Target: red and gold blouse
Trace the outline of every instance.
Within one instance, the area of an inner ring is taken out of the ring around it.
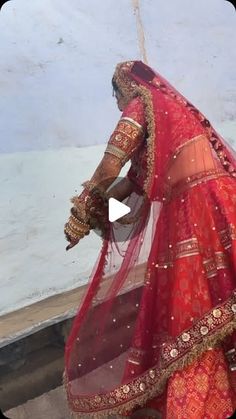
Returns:
[[[131,100],[124,110],[120,119],[108,142],[105,152],[114,155],[120,159],[122,166],[129,160],[131,159],[131,166],[127,174],[128,178],[135,183],[138,183],[140,187],[146,172],[146,133],[147,125],[145,120],[144,107],[141,97],[136,97]]]
[[[144,107],[141,98],[137,97],[132,100],[128,104],[123,112],[121,117],[117,125],[108,142],[105,152],[112,154],[120,158],[123,166],[127,161],[131,159],[134,153],[143,143],[146,126],[144,114]]]

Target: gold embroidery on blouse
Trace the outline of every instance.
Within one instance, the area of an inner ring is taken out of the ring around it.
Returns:
[[[114,155],[120,158],[123,165],[130,159],[133,153],[142,141],[143,137],[143,130],[131,121],[126,118],[121,118],[116,127],[109,140],[106,148],[105,153],[109,153]]]
[[[141,125],[133,119],[129,117],[124,117],[120,118],[120,121],[127,121],[132,125],[133,125],[138,128],[142,130],[143,130],[143,129],[142,125]]]
[[[112,144],[109,144],[106,149],[105,152],[105,153],[109,153],[113,155],[114,155],[122,160],[126,160],[126,153],[124,151],[117,147]]]

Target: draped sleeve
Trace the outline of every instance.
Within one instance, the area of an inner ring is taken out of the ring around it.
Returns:
[[[125,108],[119,121],[108,142],[105,152],[114,155],[119,158],[122,166],[131,158],[137,149],[143,142],[146,129],[146,124],[145,120],[144,107],[141,97],[137,97],[132,99],[129,103]]]

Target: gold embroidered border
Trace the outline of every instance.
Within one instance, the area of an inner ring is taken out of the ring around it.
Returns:
[[[128,122],[136,128],[137,128],[142,131],[143,131],[143,129],[142,125],[141,125],[137,122],[131,118],[129,117],[122,117],[121,116],[120,121],[126,121]]]
[[[120,386],[106,394],[98,394],[91,396],[79,396],[79,398],[73,397],[70,393],[69,385],[65,371],[63,377],[69,405],[76,418],[104,418],[111,414],[124,414],[139,406],[143,407],[147,401],[163,392],[167,380],[174,372],[190,364],[209,348],[218,345],[225,337],[233,332],[236,328],[236,290],[229,299],[224,303],[214,308],[201,319],[195,323],[192,327],[185,331],[170,343],[163,343],[162,350],[161,362],[157,365],[149,369],[142,375],[129,383]]]
[[[183,241],[178,242],[176,245],[176,259],[199,254],[199,246],[197,238],[194,237]]]
[[[153,262],[153,265],[157,268],[165,268],[173,267],[174,261],[181,258],[195,255],[200,254],[200,251],[198,241],[196,237],[191,237],[193,238],[186,239],[176,243],[176,246],[175,251],[173,248],[169,248],[167,253],[165,254],[159,254],[158,260],[157,264]]]
[[[230,175],[228,173],[221,169],[210,169],[212,170],[197,173],[179,181],[175,184],[173,186],[169,185],[166,185],[166,191],[164,200],[166,204],[167,203],[173,198],[184,192],[186,190],[204,182],[206,182],[209,180],[216,179],[223,176],[229,177]]]
[[[220,269],[224,269],[229,268],[229,261],[227,255],[226,255],[222,252],[215,252],[215,260],[214,258],[208,259],[203,259],[203,263],[205,266],[206,272],[206,276],[208,279],[213,277],[217,275],[217,271]],[[160,269],[164,269],[171,268],[175,265],[174,264],[173,262],[165,262],[161,263],[158,263],[154,266]],[[199,253],[189,253],[191,254],[186,254],[181,257],[186,257],[198,254]],[[217,253],[221,253],[221,255],[217,255]]]
[[[196,237],[190,238],[176,243],[176,251],[172,248],[167,251],[166,254],[159,255],[157,263],[153,262],[156,268],[165,269],[173,267],[174,261],[181,258],[186,257],[190,257],[196,255],[201,254],[201,250],[199,247],[198,241]],[[216,275],[218,269],[228,268],[229,264],[228,255],[223,252],[215,251],[213,257],[207,259],[203,259],[203,264],[205,265],[207,277],[211,277]],[[226,251],[228,249],[232,246],[232,240],[236,240],[236,227],[231,223],[228,228],[218,232],[221,242]]]
[[[117,64],[113,77],[114,80],[118,86],[120,91],[126,98],[131,100],[135,95],[135,87],[137,87],[137,83],[129,78],[129,74],[134,63],[134,61],[128,61],[126,62],[122,62]]]
[[[148,197],[151,190],[154,170],[155,156],[154,150],[155,140],[155,122],[154,111],[151,92],[143,86],[139,86],[134,90],[142,97],[145,107],[145,118],[147,122],[147,130],[148,134],[147,143],[147,174],[145,179],[143,188]]]
[[[122,142],[128,139],[133,140],[135,140],[138,134],[140,134],[140,128],[133,124],[129,121],[127,119],[121,118],[118,123],[109,141],[112,141],[113,139],[118,142]]]
[[[206,135],[205,134],[202,134],[198,135],[189,139],[188,139],[183,143],[177,147],[176,146],[175,153],[174,151],[170,158],[173,158],[173,156],[177,155],[182,149],[183,148],[187,146],[193,142],[196,142],[203,138],[203,137],[207,139]]]
[[[215,252],[215,258],[212,258],[204,260],[203,263],[205,265],[206,273],[207,278],[211,278],[217,275],[217,270],[222,269],[228,268],[229,266],[229,260],[228,255],[222,252]]]
[[[231,242],[232,240],[236,240],[236,226],[230,223],[228,228],[220,231],[219,233],[220,237],[220,239],[225,249],[228,249],[230,246],[231,248]]]
[[[104,153],[108,153],[113,155],[121,159],[122,163],[125,162],[126,158],[126,153],[124,151],[117,147],[112,144],[108,144]]]
[[[205,138],[205,135],[204,134],[200,134],[196,136],[189,139],[189,138],[183,143],[175,148],[175,149],[171,154],[168,161],[166,169],[166,171],[167,173],[170,167],[173,163],[173,159],[176,159],[178,154],[179,154],[182,149],[183,148],[188,145],[192,143],[193,142],[200,140],[204,135]]]

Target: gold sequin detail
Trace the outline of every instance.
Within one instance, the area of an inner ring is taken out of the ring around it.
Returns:
[[[200,329],[200,333],[203,335],[206,335],[207,334],[209,330],[208,327],[204,326],[203,325]]]
[[[213,316],[216,318],[220,318],[222,314],[221,310],[219,309],[214,309],[213,312]]]
[[[170,352],[170,356],[173,358],[177,356],[178,354],[178,350],[174,348],[174,350],[173,348]]]
[[[182,339],[184,342],[188,342],[190,339],[190,334],[185,332],[185,333],[182,334]]]
[[[145,383],[141,382],[139,386],[140,390],[145,391],[146,387]]]
[[[149,370],[149,375],[151,378],[155,378],[155,371],[153,370]]]
[[[233,304],[231,307],[233,312],[236,313],[236,304]]]
[[[130,390],[130,387],[128,385],[124,385],[123,390],[123,391],[126,395]]]

